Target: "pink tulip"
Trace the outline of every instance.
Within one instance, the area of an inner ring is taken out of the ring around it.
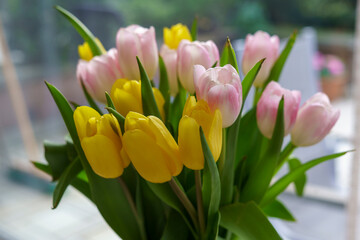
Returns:
[[[175,49],[171,49],[165,44],[161,47],[160,54],[163,59],[164,63],[166,67],[168,78],[170,88],[170,92],[173,96],[177,94],[178,90],[177,71],[177,50]]]
[[[138,56],[145,69],[150,79],[154,78],[158,65],[158,50],[156,42],[155,33],[155,29],[152,27],[148,28],[144,28],[140,26],[136,25],[131,25],[125,28],[120,28],[117,34],[116,39],[116,44],[119,54],[119,63],[122,68],[124,73],[124,77],[131,80],[140,80],[140,75],[139,68],[137,63],[136,56]]]
[[[104,103],[106,102],[105,91],[110,92],[113,84],[116,80],[123,77],[122,71],[118,62],[118,52],[115,48],[111,49],[105,54],[98,56],[93,57],[90,61],[79,60],[77,67],[77,79],[82,82],[91,96],[97,100]]]
[[[303,106],[299,110],[298,115],[294,126],[291,132],[291,141],[294,145],[299,146],[308,146],[313,145],[321,141],[330,131],[337,121],[340,115],[340,111],[333,108],[330,103],[329,99],[327,95],[319,92],[306,101]]]
[[[276,82],[273,81],[268,84],[261,97],[257,105],[257,124],[262,134],[269,139],[272,138],[273,133],[276,121],[278,106],[283,95],[284,97],[284,120],[285,124],[284,128],[285,136],[290,132],[292,128],[295,123],[298,110],[301,98],[301,93],[298,91],[292,91],[283,88]]]
[[[264,58],[266,58],[254,82],[254,86],[261,87],[269,75],[272,67],[277,59],[279,55],[279,48],[280,42],[278,36],[275,35],[271,37],[268,33],[262,31],[258,31],[253,35],[247,35],[245,42],[245,47],[242,62],[242,69],[244,74],[247,74],[257,62]]]
[[[178,48],[178,74],[180,81],[185,89],[191,93],[195,93],[195,89],[193,75],[194,65],[198,64],[203,66],[207,69],[211,67],[215,62],[219,62],[219,52],[214,42],[210,41],[205,42],[201,42],[197,41],[191,42],[187,40],[182,40]]]
[[[206,69],[201,65],[194,65],[194,82],[196,90],[196,95],[198,99],[202,99],[208,102],[209,106],[212,111],[219,109],[222,115],[223,122],[221,126],[226,127],[231,126],[237,118],[239,114],[242,103],[242,87],[240,78],[235,68],[229,64],[228,64],[223,67],[218,67]]]

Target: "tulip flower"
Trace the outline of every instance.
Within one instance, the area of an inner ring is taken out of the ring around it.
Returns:
[[[181,41],[181,40],[186,39],[190,41],[192,40],[192,38],[189,30],[186,26],[179,23],[175,25],[173,25],[170,29],[166,27],[165,27],[163,31],[164,33],[163,38],[164,36],[164,44],[165,44],[171,49],[177,49]]]
[[[268,77],[273,66],[279,55],[279,48],[280,42],[278,36],[275,35],[271,37],[268,33],[262,31],[258,31],[253,35],[247,35],[245,42],[245,47],[243,55],[242,64],[242,69],[244,74],[247,74],[257,62],[264,58],[266,58],[254,82],[254,87],[261,87]]]
[[[117,34],[116,39],[116,45],[118,50],[119,56],[119,62],[121,67],[122,67],[125,78],[130,79],[140,80],[140,74],[138,64],[136,58],[138,56],[149,78],[152,79],[156,72],[158,65],[158,50],[156,42],[155,33],[155,29],[152,27],[148,28],[144,28],[138,25],[131,25],[125,28],[120,28]]]
[[[242,103],[242,87],[240,78],[235,68],[229,64],[228,64],[223,67],[217,67],[206,70],[202,65],[194,65],[194,81],[197,99],[202,99],[206,101],[212,111],[219,109],[222,116],[222,127],[227,127],[232,125],[239,115]]]
[[[160,51],[160,55],[163,59],[166,68],[168,79],[170,91],[171,95],[175,96],[177,94],[178,90],[177,70],[177,51],[173,49],[171,49],[166,45],[165,44],[161,47]]]
[[[201,42],[197,41],[191,42],[187,40],[182,40],[179,45],[177,53],[178,55],[178,75],[181,83],[185,89],[191,93],[195,93],[195,89],[193,75],[194,65],[201,65],[208,69],[214,64],[219,61],[219,53],[218,49],[213,41]]]
[[[125,120],[125,132],[123,138],[124,148],[136,170],[143,178],[150,182],[157,183],[163,183],[171,180],[172,176],[176,176],[181,172],[183,165],[179,155],[179,149],[176,142],[161,120],[154,116],[145,117],[144,115],[134,112],[129,112]]]
[[[122,77],[122,71],[119,66],[117,54],[117,50],[113,48],[108,51],[107,53],[93,58],[88,62],[83,60],[79,60],[77,67],[77,79],[82,82],[91,96],[97,100],[104,103],[106,102],[105,91],[110,91],[114,82],[118,79]]]
[[[294,126],[291,132],[291,142],[296,146],[308,146],[313,145],[321,141],[330,131],[337,121],[340,115],[340,111],[333,108],[330,103],[329,99],[327,95],[319,92],[306,101],[303,106],[299,110],[298,115]]]
[[[80,59],[82,59],[86,61],[90,61],[93,57],[93,54],[88,43],[86,42],[82,43],[84,44],[78,46],[78,52]],[[104,53],[106,53],[106,51],[102,44],[98,38],[95,38],[95,40],[97,44],[100,48],[100,50]]]
[[[201,142],[199,128],[202,127],[206,139],[215,161],[217,161],[220,155],[222,146],[222,119],[221,112],[217,109],[213,112],[204,100],[199,100],[197,103],[194,96],[190,96],[187,100],[183,111],[183,115],[179,123],[178,141],[180,152],[180,156],[183,161],[185,166],[194,170],[199,170],[204,168],[204,157]]]
[[[100,176],[106,178],[116,178],[121,175],[130,162],[123,148],[122,134],[118,123],[115,117],[109,114],[101,116],[98,112],[91,108],[86,106],[82,106],[75,109],[73,117],[82,148],[89,163],[94,172]]]
[[[131,111],[137,112],[139,113],[143,113],[141,93],[141,81],[122,79],[118,79],[114,84],[111,90],[110,95],[116,109],[121,115],[125,116]],[[162,118],[164,119],[165,115],[164,108],[165,101],[161,93],[158,88],[153,88],[154,97],[156,102]]]
[[[282,97],[284,97],[284,120],[285,124],[284,128],[285,136],[290,132],[295,122],[301,98],[301,93],[298,91],[292,91],[283,88],[276,82],[273,81],[268,84],[261,97],[257,105],[256,113],[257,115],[257,124],[262,134],[271,140],[273,133],[276,121],[277,114],[278,108],[279,103]]]

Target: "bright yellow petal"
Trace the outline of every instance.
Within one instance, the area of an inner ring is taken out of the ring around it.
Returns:
[[[182,116],[188,115],[186,116],[189,116],[190,115],[192,110],[196,105],[197,101],[196,103],[196,98],[193,96],[189,96],[187,99],[187,100],[184,107]]]
[[[141,104],[135,96],[128,92],[122,89],[116,89],[114,93],[114,98],[112,99],[115,107],[118,112],[124,116],[125,116],[131,111],[142,113],[142,106]]]
[[[179,124],[179,129],[178,142],[179,146],[180,156],[185,166],[191,169],[195,170],[199,170],[204,168],[204,158],[201,144],[199,128],[199,124],[192,118],[187,116],[183,116]]]
[[[88,43],[86,42],[82,43],[84,44],[78,46],[78,53],[80,58],[86,61],[90,61],[93,57],[93,55]]]
[[[206,138],[215,161],[215,162],[218,160],[221,153],[222,145],[222,117],[221,112],[217,109],[214,114],[214,117],[210,127],[208,136]]]
[[[164,39],[164,43],[170,47],[172,47],[169,45],[171,45],[173,40],[172,38],[172,34],[170,29],[166,27],[163,30]]]
[[[153,91],[156,103],[160,112],[160,114],[163,120],[165,119],[165,115],[164,108],[165,101],[163,96],[159,89],[155,88],[153,88]]]
[[[85,137],[86,137],[86,129],[87,123],[90,118],[94,118],[98,119],[101,117],[99,113],[95,110],[87,106],[79,106],[81,107],[77,107],[73,115],[74,120],[78,135],[80,139],[80,140]]]
[[[122,89],[123,85],[130,80],[124,79],[117,79],[113,85],[112,86],[111,92],[110,95],[113,100],[114,96],[114,93],[116,89]]]
[[[168,166],[168,162],[166,153],[159,148],[154,140],[141,130],[135,129],[136,130],[126,131],[123,137],[124,148],[134,166],[140,175],[145,179],[151,182],[156,183],[161,183],[166,182],[171,180],[172,175]]]
[[[104,135],[105,136],[111,140],[116,147],[120,150],[122,148],[121,135],[120,137],[121,131],[120,132],[119,129],[117,121],[113,116],[109,114],[106,114],[102,116],[98,122],[98,134]]]
[[[122,161],[120,154],[120,151],[116,145],[108,138],[102,135],[96,135],[92,137],[84,138],[81,142],[81,144],[87,159],[93,170],[97,174],[105,178],[116,178],[120,176],[123,172],[124,168],[122,167],[125,165]]]

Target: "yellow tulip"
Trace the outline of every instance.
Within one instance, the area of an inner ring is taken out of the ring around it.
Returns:
[[[207,103],[203,99],[197,102],[194,96],[190,96],[187,100],[183,111],[183,115],[180,121],[179,126],[178,141],[180,152],[180,156],[186,167],[195,170],[199,170],[204,168],[204,158],[201,144],[199,128],[202,127],[206,139],[215,161],[217,161],[220,155],[222,146],[222,117],[221,113],[217,108],[213,113],[210,109]]]
[[[143,113],[142,107],[141,90],[141,81],[122,79],[118,79],[112,87],[111,93],[110,95],[114,103],[116,110],[125,117],[130,111],[138,112],[139,113]],[[153,88],[154,97],[163,120],[165,116],[164,107],[165,101],[161,93],[157,88]]]
[[[172,26],[170,29],[165,27],[163,30],[164,34],[164,42],[168,47],[172,49],[176,49],[182,40],[185,39],[191,41],[192,41],[191,35],[188,28],[186,26],[179,23],[177,24]]]
[[[78,53],[80,57],[80,59],[82,59],[86,61],[90,61],[93,57],[93,54],[88,43],[86,42],[82,43],[84,44],[78,46]],[[95,39],[95,40],[98,45],[103,53],[107,52],[106,51],[102,44],[98,38]]]
[[[86,106],[82,106],[75,109],[74,114],[73,115],[77,131],[81,144],[83,150],[90,165],[95,173],[104,178],[115,178],[121,175],[130,162],[123,148],[122,135],[119,124],[115,117],[109,114],[101,116],[98,112],[91,108]]]
[[[176,142],[161,120],[159,118],[152,116],[146,117],[139,113],[133,112],[129,112],[125,120],[125,131],[123,139],[124,148],[132,163],[140,175],[149,182],[158,183],[166,182],[171,180],[172,176],[176,176],[181,172],[183,165],[179,156],[179,149]]]

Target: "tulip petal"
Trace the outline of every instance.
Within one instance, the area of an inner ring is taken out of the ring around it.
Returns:
[[[73,117],[78,134],[78,135],[81,141],[85,136],[86,138],[86,123],[89,119],[94,117],[97,119],[101,117],[99,113],[95,110],[94,109],[87,106],[81,106],[75,109]]]
[[[210,149],[213,155],[215,162],[219,159],[221,153],[222,145],[222,115],[220,111],[216,110],[214,114],[214,116],[210,129],[209,134],[207,137],[207,141]]]

